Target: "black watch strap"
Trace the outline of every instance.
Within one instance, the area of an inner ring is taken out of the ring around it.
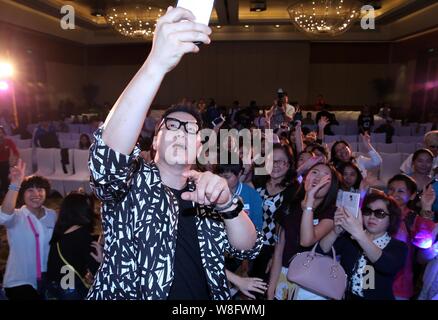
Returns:
[[[221,215],[223,219],[232,219],[236,218],[243,209],[244,207],[244,205],[240,197],[236,197],[233,204],[235,204],[238,206],[233,210],[225,212],[217,211],[216,212]]]

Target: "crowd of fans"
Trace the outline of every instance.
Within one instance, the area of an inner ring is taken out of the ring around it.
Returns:
[[[385,104],[377,114],[386,121],[380,126],[374,128],[374,117],[369,107],[364,107],[358,119],[358,130],[366,155],[356,155],[347,141],[339,140],[332,144],[330,150],[325,142],[325,136],[333,134],[333,126],[340,124],[321,95],[316,103],[319,110],[314,120],[310,112],[305,113],[297,103],[288,101],[287,93],[280,89],[271,108],[259,108],[254,101],[247,107],[240,107],[236,100],[231,108],[219,108],[213,99],[194,101],[185,98],[177,104],[196,108],[201,114],[204,126],[215,130],[226,129],[272,129],[274,133],[272,159],[274,168],[267,176],[254,175],[255,162],[242,161],[252,155],[252,148],[235,142],[233,147],[219,145],[219,152],[226,152],[228,160],[237,154],[238,163],[197,164],[197,170],[209,170],[226,179],[231,192],[241,197],[246,211],[257,230],[263,234],[263,247],[257,257],[250,261],[226,257],[226,273],[235,299],[321,300],[328,298],[289,281],[287,275],[290,262],[297,253],[308,251],[316,245],[320,254],[331,254],[331,247],[335,248],[348,279],[345,299],[438,299],[438,202],[435,195],[438,190],[438,131],[430,131],[425,136],[425,145],[410,156],[400,168],[400,173],[391,178],[384,189],[380,190],[369,182],[368,171],[379,167],[383,161],[370,138],[373,132],[386,132],[386,142],[390,144],[394,131],[390,108]],[[50,194],[50,183],[42,176],[25,177],[25,166],[13,141],[9,139],[4,128],[0,128],[0,188],[2,195],[0,222],[6,229],[9,246],[9,255],[2,285],[6,297],[11,300],[26,299],[84,299],[102,259],[102,242],[97,231],[99,213],[95,211],[95,198],[80,191],[69,194],[60,202],[57,212],[44,205]],[[62,121],[56,126],[44,120],[30,135],[35,147],[60,148],[58,132],[68,132],[68,126]],[[155,157],[152,145],[155,123],[153,119],[148,119],[138,143],[142,151],[140,161],[149,161]],[[343,192],[359,193],[361,210],[357,218],[337,201]],[[363,288],[363,270],[368,265],[375,271],[374,288]],[[92,143],[92,136],[83,133],[78,142],[78,149],[88,149]],[[70,272],[74,286],[67,286],[65,277]],[[93,118],[94,128],[98,127],[99,121]]]

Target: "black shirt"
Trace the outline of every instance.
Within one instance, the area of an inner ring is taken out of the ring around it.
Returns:
[[[188,189],[178,190],[172,189],[173,194],[177,198],[179,205],[179,214],[174,266],[174,278],[168,298],[170,300],[210,300],[210,294],[204,269],[202,265],[200,250],[195,217],[196,212],[192,202],[181,199],[181,194]]]
[[[74,231],[66,234],[65,234],[58,240],[61,253],[65,260],[84,278],[88,270],[94,274],[97,270],[100,264],[90,255],[91,251],[95,253],[95,249],[91,245],[94,240],[89,231],[82,227]],[[50,250],[48,260],[47,276],[49,280],[59,282],[65,274],[61,272],[62,267],[65,265],[58,253],[56,242],[50,244]],[[80,281],[80,279],[76,279],[76,281]]]

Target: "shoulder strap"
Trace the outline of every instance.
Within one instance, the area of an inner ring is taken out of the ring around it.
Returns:
[[[59,242],[57,242],[57,249],[59,256],[64,263],[66,265],[70,267],[79,278],[85,287],[88,289],[90,288],[90,286],[77,271],[72,265],[68,263],[68,262],[63,256],[61,252]]]

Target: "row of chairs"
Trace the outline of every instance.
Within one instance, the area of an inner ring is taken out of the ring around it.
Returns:
[[[327,136],[329,135],[324,136],[324,143],[331,143],[335,142],[339,140],[344,140],[350,143],[355,143],[359,142],[360,143],[362,139],[360,135],[354,134],[356,135],[339,135]],[[423,136],[392,136],[392,143],[423,143]],[[372,143],[386,143],[386,133],[371,133],[371,139]]]
[[[401,173],[400,168],[402,163],[408,158],[411,153],[399,153],[401,152],[393,153],[389,153],[381,152],[379,153],[382,158],[382,163],[380,167],[371,169],[367,171],[368,178],[367,179],[370,183],[372,187],[383,188],[386,186],[389,179],[395,175]],[[368,155],[359,151],[356,156],[362,155],[368,157]]]
[[[66,124],[69,130],[69,133],[76,133],[78,134],[83,133],[92,134],[95,129],[92,125],[88,124]],[[27,129],[29,133],[33,133],[36,128],[37,128],[39,124],[37,123],[33,123],[35,124],[29,124],[27,125]],[[54,121],[53,124],[57,130],[60,130],[60,122],[59,122]]]
[[[85,150],[71,149],[63,151],[67,153],[68,162],[64,166],[67,172],[64,172],[62,160],[61,149],[57,149],[53,148],[49,149],[39,148],[27,148],[19,150],[20,156],[26,164],[26,175],[40,175],[46,177],[50,182],[53,189],[64,195],[79,188],[83,188],[87,192],[91,192],[89,184],[90,173],[88,167],[88,161],[89,151]]]
[[[409,153],[409,154],[413,153],[417,150],[425,146],[421,143],[394,143],[390,144],[382,143],[373,143],[373,147],[380,153]],[[351,148],[353,152],[366,153],[367,151],[362,143],[352,142],[354,143],[350,143]],[[333,143],[328,143],[327,146],[330,150]]]

